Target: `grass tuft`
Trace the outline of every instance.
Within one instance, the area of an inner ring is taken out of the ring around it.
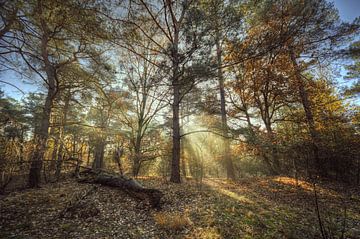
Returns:
[[[154,219],[156,223],[156,224],[165,229],[172,230],[180,230],[186,227],[191,225],[192,223],[187,213],[171,212],[160,212],[154,214]]]

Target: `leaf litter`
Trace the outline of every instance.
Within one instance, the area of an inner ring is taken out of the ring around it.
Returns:
[[[72,179],[68,179],[57,183],[48,184],[39,189],[31,189],[13,192],[0,198],[0,238],[145,238],[306,238],[313,238],[320,237],[314,206],[313,192],[309,184],[303,181],[296,185],[294,179],[285,177],[269,177],[244,179],[234,182],[230,182],[223,179],[205,179],[202,186],[192,180],[188,180],[182,184],[172,184],[159,179],[140,179],[145,186],[161,189],[164,194],[161,211],[153,209],[144,202],[131,197],[123,191],[112,188],[87,184],[81,184]],[[335,236],[340,235],[343,221],[343,207],[345,202],[347,209],[345,238],[360,238],[360,194],[358,188],[351,188],[351,196],[341,194],[341,185],[323,183],[318,186],[320,207],[324,223]]]

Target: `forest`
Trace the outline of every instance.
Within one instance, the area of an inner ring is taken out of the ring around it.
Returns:
[[[360,238],[360,16],[349,22],[342,19],[334,2],[325,0],[0,0],[0,238],[324,238]]]

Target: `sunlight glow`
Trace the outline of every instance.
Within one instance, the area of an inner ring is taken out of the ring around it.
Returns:
[[[308,191],[312,191],[313,190],[313,186],[308,182],[302,180],[298,180],[296,183],[296,179],[288,177],[277,177],[272,180],[275,182],[285,184],[291,186],[296,187],[296,186]]]
[[[186,159],[187,163],[186,167],[187,171],[195,171],[201,173],[201,177],[209,176],[220,177],[224,173],[222,167],[218,167],[223,164],[221,161],[224,147],[222,137],[212,132],[212,131],[216,131],[210,126],[215,123],[214,117],[204,115],[195,117],[193,116],[188,118],[186,123],[184,123],[183,128],[183,132],[184,136],[182,141],[184,149],[184,153],[183,157]]]

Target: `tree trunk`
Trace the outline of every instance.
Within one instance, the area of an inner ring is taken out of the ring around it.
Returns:
[[[87,150],[87,161],[86,165],[89,166],[90,165],[90,161],[92,148],[89,143],[89,141],[87,147],[88,147]]]
[[[172,155],[171,174],[170,181],[176,183],[181,183],[180,168],[180,128],[179,116],[180,100],[180,83],[179,60],[178,45],[179,37],[179,33],[175,30],[173,47],[172,51],[173,69],[172,81],[173,91],[173,102],[172,106],[173,116],[172,124],[173,130],[173,142]]]
[[[176,183],[181,183],[180,170],[180,134],[179,113],[179,105],[180,91],[178,83],[175,83],[174,88],[174,92],[173,113],[173,140],[172,159],[171,176],[170,181]]]
[[[32,157],[32,162],[30,168],[28,183],[30,188],[39,187],[41,179],[41,171],[43,163],[43,159],[46,148],[46,145],[48,136],[48,132],[50,121],[51,110],[55,93],[55,85],[54,72],[53,76],[49,78],[49,86],[47,95],[44,107],[41,118],[41,125],[35,133],[34,137],[35,151]]]
[[[52,96],[53,94],[49,88],[47,96],[45,106],[43,111],[41,120],[42,124],[38,132],[35,133],[34,137],[35,151],[32,156],[32,162],[30,168],[28,183],[29,183],[29,187],[33,188],[35,187],[39,187],[41,179],[41,171],[43,163],[43,159],[46,147],[47,137],[48,139],[48,133],[49,121],[51,112],[52,100]]]
[[[59,180],[61,173],[63,158],[64,157],[63,152],[64,143],[63,140],[65,132],[65,125],[67,121],[67,117],[69,106],[71,95],[70,91],[66,93],[63,111],[63,115],[62,124],[60,128],[59,139],[60,143],[58,151],[58,155],[56,165],[56,169],[55,176],[56,180]]]
[[[102,169],[104,166],[104,156],[105,144],[102,139],[95,146],[95,153],[93,165],[93,169]]]
[[[292,51],[290,56],[292,61],[293,66],[295,71],[296,81],[297,81],[300,98],[304,109],[306,120],[309,130],[312,141],[312,149],[315,162],[316,170],[317,168],[318,173],[325,176],[326,174],[326,170],[321,159],[319,155],[319,136],[315,126],[315,122],[313,116],[313,114],[311,108],[311,104],[309,98],[308,93],[305,87],[305,83],[302,78],[300,69],[296,61],[296,57],[294,52]]]
[[[56,168],[55,175],[56,180],[59,180],[61,173],[63,158],[64,157],[63,150],[63,144],[61,141],[58,152],[58,156],[56,164]]]
[[[271,123],[269,118],[266,119],[265,124],[267,130],[267,134],[270,141],[271,149],[271,156],[273,167],[273,171],[278,172],[275,174],[280,174],[282,170],[281,171],[281,167],[279,157],[278,150],[274,141],[275,141],[274,133],[273,132]]]
[[[54,168],[56,168],[56,161],[57,163],[56,157],[58,153],[59,143],[59,136],[57,135],[55,136],[54,137],[54,143],[51,159],[51,163],[50,167],[53,171]]]
[[[137,156],[136,154],[134,159],[132,171],[133,171],[133,177],[137,178],[139,174],[140,168],[140,160],[138,154]]]
[[[139,173],[141,165],[141,156],[142,158],[141,151],[141,132],[138,132],[137,135],[134,150],[135,155],[134,156],[133,167],[132,172],[133,170],[133,177],[137,177]]]
[[[47,80],[48,89],[44,107],[41,118],[41,124],[37,131],[34,135],[35,151],[32,157],[32,162],[30,168],[28,182],[30,188],[39,187],[41,179],[41,171],[43,163],[43,159],[46,148],[46,145],[48,137],[48,132],[50,121],[50,117],[54,98],[56,94],[56,69],[49,60],[49,56],[47,47],[49,38],[48,28],[44,19],[40,19],[41,23],[41,27],[43,32],[41,38],[41,57],[43,61]],[[39,15],[41,15],[42,6],[39,6]]]
[[[357,180],[356,178],[357,185],[360,185],[360,158],[358,154],[357,158],[358,156],[357,163]]]
[[[181,141],[181,172],[184,179],[186,180],[186,166],[185,149],[185,138],[182,138]],[[184,127],[184,107],[181,107],[181,134],[185,133],[184,132],[183,125]]]
[[[122,157],[124,152],[122,146],[118,146],[115,150],[114,153],[113,158],[114,156],[114,160],[117,164],[120,174],[121,175],[123,175],[123,168],[121,160],[121,156]]]
[[[217,74],[219,83],[220,95],[221,117],[222,128],[223,134],[224,136],[228,137],[228,130],[227,119],[226,106],[225,97],[224,80],[223,73],[221,68],[222,64],[222,51],[220,43],[220,38],[218,32],[217,34],[216,41],[217,63],[218,70]],[[231,155],[230,143],[228,138],[223,138],[223,144],[224,148],[223,151],[225,166],[227,174],[227,178],[233,180],[235,179],[235,175],[234,168],[232,160]]]
[[[144,187],[138,182],[136,180],[112,173],[106,172],[102,170],[87,170],[80,174],[81,178],[78,180],[81,182],[101,184],[101,185],[118,188],[124,190],[132,196],[144,200],[148,200],[152,207],[156,208],[160,208],[161,204],[161,200],[163,193],[156,189],[149,189]]]

